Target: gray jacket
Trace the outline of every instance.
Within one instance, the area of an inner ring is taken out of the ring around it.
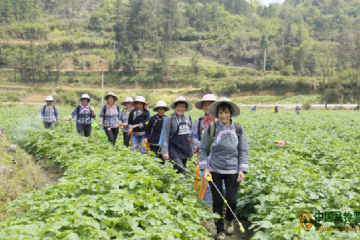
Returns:
[[[216,132],[213,138],[213,142],[211,146],[209,156],[207,156],[207,151],[209,139],[209,133],[208,129],[210,126],[207,127],[203,133],[199,151],[199,165],[200,169],[208,169],[212,172],[215,172],[223,174],[232,174],[240,172],[238,171],[248,172],[249,151],[246,136],[243,128],[242,133],[240,137],[236,136],[236,131],[234,123],[231,124],[227,130],[225,126],[221,121],[216,121]]]
[[[169,141],[174,138],[177,130],[178,120],[176,120],[180,117],[176,115],[176,118],[174,113],[172,114],[164,120],[163,127],[163,134],[162,139],[161,154],[169,154]],[[191,127],[192,125],[191,117],[185,114],[180,118],[180,122],[186,122],[186,120]],[[174,118],[173,120],[171,119]]]

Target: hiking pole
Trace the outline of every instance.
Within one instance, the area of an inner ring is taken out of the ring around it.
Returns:
[[[212,184],[218,192],[221,197],[224,201],[224,202],[235,218],[239,225],[239,228],[241,232],[245,232],[245,230],[238,218],[237,218],[235,214],[232,210],[228,204],[226,199],[223,196],[219,190],[213,182],[211,177],[206,177],[207,182],[211,182]],[[170,161],[178,166],[187,172],[191,174],[189,175],[194,175],[191,172],[175,162],[176,161],[170,160],[168,161]]]

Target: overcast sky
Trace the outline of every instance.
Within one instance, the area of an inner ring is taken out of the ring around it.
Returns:
[[[260,2],[262,2],[264,4],[268,5],[270,3],[282,3],[286,0],[260,0]]]

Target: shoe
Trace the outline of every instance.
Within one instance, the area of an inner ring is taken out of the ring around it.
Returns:
[[[216,240],[225,240],[225,232],[220,232],[218,235],[217,233]]]
[[[231,222],[227,222],[225,227],[225,231],[227,235],[231,236],[234,232],[234,226],[233,221],[229,221]]]

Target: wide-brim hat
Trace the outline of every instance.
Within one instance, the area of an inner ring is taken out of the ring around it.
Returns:
[[[132,97],[126,97],[125,100],[120,104],[123,106],[125,106],[125,103],[129,102],[130,103],[134,102],[133,101]]]
[[[223,97],[219,99],[217,99],[219,100],[210,105],[209,110],[209,115],[212,117],[217,118],[217,110],[219,105],[223,103],[226,103],[230,105],[232,109],[232,117],[235,117],[240,115],[240,108],[236,103],[232,102],[229,98]]]
[[[114,97],[114,101],[117,101],[118,99],[118,98],[113,92],[109,92],[109,93],[105,95],[104,100],[108,101],[108,97],[110,96]]]
[[[217,101],[217,97],[215,95],[211,94],[207,94],[203,96],[201,101],[197,101],[195,104],[195,106],[196,108],[201,110],[202,108],[203,110],[202,104],[203,102],[208,101],[215,102]]]
[[[162,107],[165,108],[165,112],[166,111],[170,110],[169,106],[168,108],[166,102],[162,100],[159,100],[156,104],[156,105],[153,109],[154,113],[155,112],[159,109],[158,108]]]
[[[45,100],[46,102],[50,101],[53,102],[54,100],[52,96],[47,96]]]
[[[82,101],[82,99],[87,99],[89,103],[91,101],[90,96],[87,94],[83,94],[79,100]]]
[[[186,111],[190,111],[193,107],[191,103],[192,102],[187,101],[185,97],[181,96],[179,96],[179,97],[175,99],[175,100],[170,106],[171,109],[175,109],[175,107],[176,103],[181,102],[183,102],[187,104],[187,108]]]
[[[132,103],[134,106],[136,103],[137,102],[144,103],[144,108],[147,109],[149,108],[149,104],[146,102],[145,97],[141,96],[137,96],[133,102]]]

